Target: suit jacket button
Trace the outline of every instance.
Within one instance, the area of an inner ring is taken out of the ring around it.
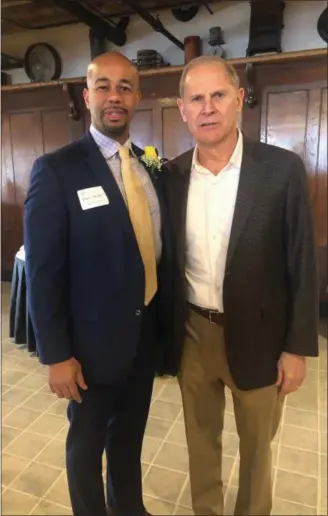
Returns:
[[[138,310],[136,310],[135,315],[138,316],[142,313],[141,312],[138,308]]]

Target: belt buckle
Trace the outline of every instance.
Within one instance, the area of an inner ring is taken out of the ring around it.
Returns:
[[[212,319],[212,314],[216,314],[216,313],[215,311],[211,311],[210,309],[209,314],[209,320],[210,324],[216,324]]]

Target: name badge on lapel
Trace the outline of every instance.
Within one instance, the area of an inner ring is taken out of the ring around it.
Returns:
[[[93,187],[77,191],[82,210],[87,210],[92,208],[104,206],[109,204],[109,200],[101,186]]]

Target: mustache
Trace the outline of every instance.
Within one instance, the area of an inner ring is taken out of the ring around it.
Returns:
[[[108,106],[101,112],[104,114],[108,113],[114,110],[117,111],[127,114],[127,110],[123,107],[119,105],[110,105],[112,106]]]

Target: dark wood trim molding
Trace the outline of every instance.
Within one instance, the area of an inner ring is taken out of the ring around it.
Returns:
[[[241,67],[250,64],[264,64],[289,63],[294,61],[312,58],[328,57],[328,50],[324,48],[315,49],[300,51],[286,52],[278,54],[274,54],[248,57],[242,58],[229,59],[226,61],[236,67]],[[56,80],[56,81],[17,84],[4,86],[0,89],[4,92],[9,91],[28,89],[35,89],[48,87],[61,86],[65,84],[84,84],[86,79],[82,76],[77,78]],[[162,68],[145,70],[140,72],[141,77],[180,74],[185,66],[170,66]]]

